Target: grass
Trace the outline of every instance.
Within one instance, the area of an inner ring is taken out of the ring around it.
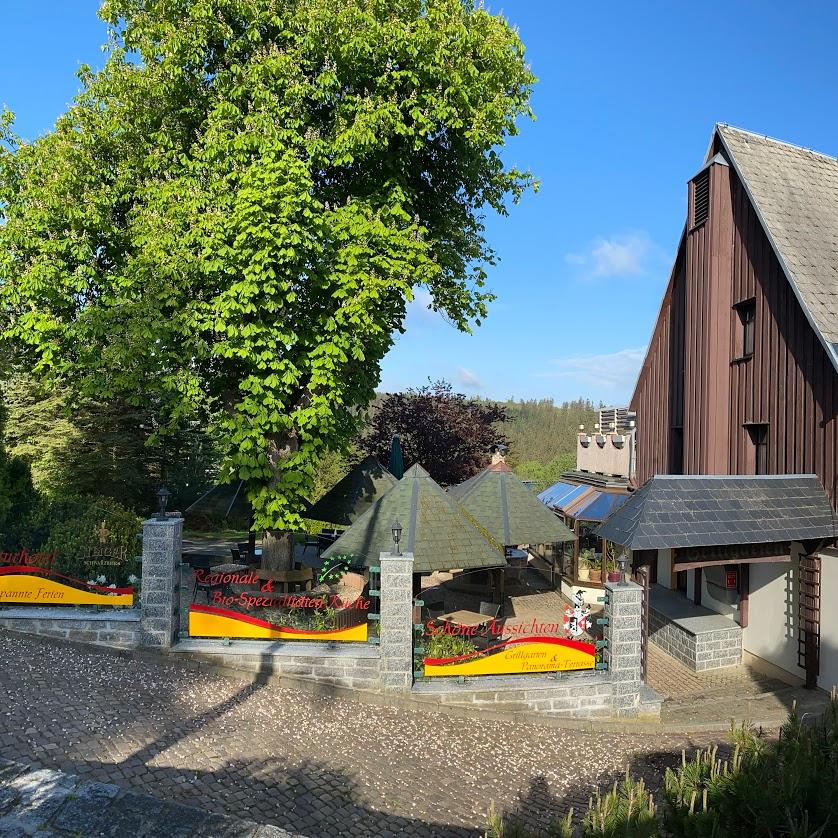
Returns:
[[[248,540],[249,532],[233,529],[211,530],[207,531],[203,530],[195,530],[185,529],[182,535],[186,538],[198,540],[232,540],[244,542]]]

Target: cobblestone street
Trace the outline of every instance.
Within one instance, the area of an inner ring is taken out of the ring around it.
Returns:
[[[570,806],[583,807],[595,786],[622,774],[629,760],[653,783],[664,765],[678,759],[682,747],[713,741],[714,733],[692,740],[685,735],[591,733],[484,720],[469,720],[393,707],[381,707],[274,686],[254,684],[166,663],[55,644],[3,633],[0,666],[0,757],[117,785],[129,790],[313,836],[354,835],[479,835],[492,800],[499,811],[520,811],[529,825],[541,825]]]

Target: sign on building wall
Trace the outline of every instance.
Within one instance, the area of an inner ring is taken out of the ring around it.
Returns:
[[[366,641],[368,637],[368,618],[372,601],[367,594],[367,581],[364,576],[346,571],[343,566],[332,564],[316,576],[312,570],[270,571],[222,565],[208,570],[196,569],[193,600],[189,610],[189,635],[193,637],[286,640]]]

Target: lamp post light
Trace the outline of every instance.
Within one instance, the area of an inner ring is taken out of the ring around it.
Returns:
[[[628,561],[628,557],[626,553],[622,552],[618,558],[617,561],[620,573],[620,584],[626,584],[626,568]]]
[[[166,520],[167,516],[166,509],[171,493],[165,486],[161,486],[157,493],[159,509],[156,515],[157,520]]]
[[[395,550],[395,555],[399,556],[401,555],[400,544],[401,536],[403,528],[400,522],[397,520],[392,524],[391,529]]]

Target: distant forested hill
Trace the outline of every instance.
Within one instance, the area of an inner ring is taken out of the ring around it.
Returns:
[[[501,426],[510,443],[510,450],[507,460],[521,478],[534,480],[539,491],[558,480],[562,472],[575,467],[576,437],[579,425],[583,424],[590,430],[598,420],[597,407],[589,400],[581,399],[557,405],[550,398],[541,400],[513,401],[503,403],[510,419]]]

